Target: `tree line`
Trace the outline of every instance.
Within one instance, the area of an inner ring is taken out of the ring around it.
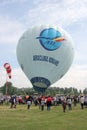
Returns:
[[[0,88],[0,94],[1,92],[4,96],[6,93],[6,86],[7,88],[7,94],[10,95],[16,95],[14,94],[19,95],[30,95],[39,94],[32,88],[27,87],[25,88],[18,88],[14,86],[13,85],[11,82],[8,82],[6,83],[2,86]],[[58,94],[61,95],[62,94],[66,95],[71,94],[77,95],[83,93],[83,94],[87,94],[87,89],[86,87],[83,91],[81,90],[76,89],[78,88],[71,87],[67,88],[67,87],[62,88],[60,87],[50,87],[45,91],[44,95],[50,95],[54,96]]]

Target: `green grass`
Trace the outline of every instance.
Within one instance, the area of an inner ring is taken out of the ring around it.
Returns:
[[[27,110],[27,106],[25,105],[17,105],[17,108],[15,109],[10,109],[10,107],[9,105],[5,106],[7,105],[0,106],[0,130],[86,130],[87,128],[87,110],[85,107],[84,110],[81,110],[80,105],[79,103],[78,106],[74,107],[73,105],[73,110],[70,111],[67,109],[66,113],[63,112],[62,107],[61,105],[56,107],[54,106],[51,107],[51,111],[47,111],[46,108],[46,106],[44,111],[41,111],[38,107],[32,106],[31,106],[30,110]]]

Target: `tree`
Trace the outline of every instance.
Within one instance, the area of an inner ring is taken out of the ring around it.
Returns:
[[[7,95],[13,95],[17,93],[17,88],[13,86],[11,82],[8,82],[4,84],[5,85],[0,88],[0,92],[2,92],[5,96],[6,92],[6,84],[7,86]]]
[[[86,87],[83,91],[84,94],[87,95],[87,89]]]

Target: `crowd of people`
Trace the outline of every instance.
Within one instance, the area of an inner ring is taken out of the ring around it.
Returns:
[[[87,95],[78,95],[80,96],[72,95],[64,95],[48,96],[41,95],[39,96],[34,96],[36,95],[32,96],[33,95],[29,96],[28,95],[26,96],[20,96],[14,95],[12,96],[8,96],[8,98],[4,96],[0,96],[0,104],[3,105],[3,104],[7,98],[8,100],[8,101],[10,104],[10,108],[16,108],[16,105],[19,104],[27,104],[27,109],[30,109],[32,104],[35,104],[33,105],[40,107],[38,108],[42,110],[40,111],[44,111],[44,108],[47,107],[47,111],[50,111],[52,106],[57,106],[61,105],[63,110],[63,112],[67,112],[66,111],[67,106],[69,110],[72,110],[72,104],[75,106],[79,103],[81,107],[81,109],[84,109],[85,106],[87,109]]]

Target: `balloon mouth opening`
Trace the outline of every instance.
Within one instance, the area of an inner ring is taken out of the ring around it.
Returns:
[[[44,92],[51,84],[49,80],[43,77],[34,77],[30,80],[35,90],[39,92]]]
[[[47,88],[48,86],[46,84],[38,82],[36,82],[32,84],[34,85],[32,86],[35,86],[43,88]]]

